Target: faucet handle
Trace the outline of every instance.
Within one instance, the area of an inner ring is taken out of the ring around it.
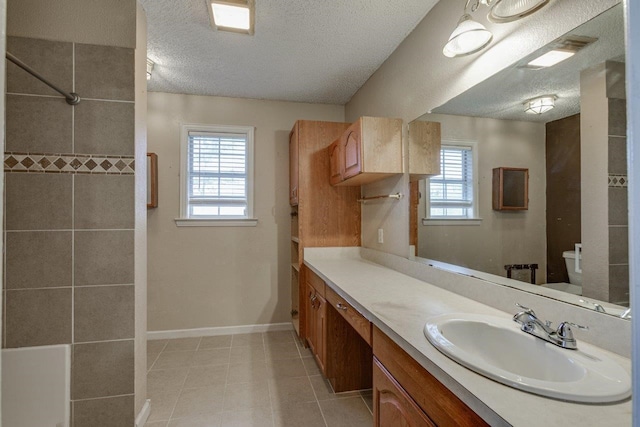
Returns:
[[[524,306],[517,302],[516,301],[515,305],[520,308],[521,308],[527,313],[531,314],[535,316],[535,314],[534,310],[528,307]]]
[[[574,327],[578,329],[584,330],[588,330],[590,329],[586,326],[579,325],[574,323],[565,321],[560,324],[557,329],[557,334],[558,336],[567,340],[573,340],[573,333],[571,327]]]

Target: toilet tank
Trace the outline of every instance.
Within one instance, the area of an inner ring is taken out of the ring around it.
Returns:
[[[569,278],[569,281],[571,284],[582,285],[582,274],[575,271],[576,251],[564,251],[563,254]],[[581,253],[580,255],[579,253],[580,261],[582,261]]]

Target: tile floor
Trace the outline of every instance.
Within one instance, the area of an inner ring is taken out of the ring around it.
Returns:
[[[334,394],[328,382],[322,376],[309,350],[302,347],[292,331],[148,341],[148,395],[151,400],[151,412],[146,427],[256,427],[260,426],[279,427],[295,426],[314,427],[372,427],[372,395],[369,391]]]

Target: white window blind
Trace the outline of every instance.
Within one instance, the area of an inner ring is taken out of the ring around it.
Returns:
[[[442,146],[441,151],[441,174],[429,179],[429,195],[428,218],[435,219],[452,219],[471,218],[475,217],[474,200],[474,191],[473,150],[471,146]]]

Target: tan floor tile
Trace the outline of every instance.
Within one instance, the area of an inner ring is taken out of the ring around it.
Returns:
[[[270,378],[306,377],[307,373],[301,358],[295,359],[271,360],[267,361],[267,373]]]
[[[352,397],[354,398],[338,399],[321,401],[320,406],[328,427],[371,427],[373,418],[368,408],[360,397]]]
[[[163,369],[167,369],[187,367],[191,367],[191,361],[196,351],[180,351],[178,352],[164,352],[160,354],[160,355],[154,364],[151,370]]]
[[[274,331],[272,332],[268,332],[264,333],[264,340],[265,344],[282,343],[295,343],[294,335],[294,331]]]
[[[321,412],[318,403],[314,401],[311,402],[284,404],[273,408],[274,424],[275,427],[298,427],[303,424],[306,427],[325,427],[325,423]]]
[[[233,335],[232,342],[232,347],[242,347],[263,344],[263,333],[251,333],[249,334],[241,334]]]
[[[147,371],[149,371],[153,366],[153,365],[157,359],[159,357],[160,353],[147,353]]]
[[[227,348],[231,347],[232,335],[225,335],[223,336],[202,337],[198,348],[199,350],[203,349],[222,348]]]
[[[149,393],[159,392],[171,390],[180,390],[183,386],[190,368],[175,368],[177,369],[156,370],[150,371],[147,375],[147,389]]]
[[[270,408],[266,407],[264,408],[255,408],[250,410],[229,412],[224,412],[222,415],[222,425],[225,427],[273,427],[273,420]],[[307,425],[303,423],[298,425]]]
[[[221,412],[224,395],[224,384],[208,387],[189,389],[183,389],[173,412],[172,418],[180,418],[219,413]]]
[[[302,348],[301,347],[300,352],[302,358],[313,358],[315,357],[313,353],[310,348]]]
[[[360,397],[360,393],[358,391],[338,393],[339,394],[335,394],[328,380],[319,374],[315,376],[310,376],[310,380],[316,396],[319,401],[339,398]]]
[[[245,346],[241,347],[232,347],[230,353],[230,360],[234,361],[234,363],[251,363],[257,361],[265,361],[265,354],[264,347],[261,345],[258,347]]]
[[[214,365],[212,366],[205,366],[191,367],[184,383],[184,388],[191,388],[211,386],[217,384],[225,384],[228,371],[228,365]]]
[[[224,412],[233,411],[244,410],[263,407],[270,407],[269,387],[267,381],[263,382],[256,382],[236,384],[227,384],[225,388],[225,394],[223,408]]]
[[[170,421],[167,427],[222,427],[221,423],[222,417],[221,412],[216,414],[202,415],[193,417],[189,417],[174,419]]]
[[[174,351],[183,351],[196,350],[201,339],[199,336],[195,338],[184,338],[174,339],[168,340],[167,344],[163,351],[165,352]]]
[[[148,395],[151,400],[151,408],[150,415],[147,422],[151,422],[163,420],[169,420],[180,395],[180,390],[171,391]]]
[[[281,342],[275,343],[265,344],[266,358],[275,360],[279,359],[283,359],[300,358],[300,354],[298,348],[294,342]]]
[[[164,350],[168,341],[169,340],[163,339],[165,340],[148,340],[147,343],[147,353],[159,353]]]
[[[231,384],[251,382],[255,382],[266,381],[267,377],[267,364],[263,361],[259,361],[254,363],[232,364],[229,367],[229,371],[227,379],[227,384]]]
[[[316,362],[315,358],[303,358],[302,361],[309,376],[316,375],[321,375],[321,371]]]
[[[167,427],[167,421],[156,421],[158,422],[154,422],[148,423],[150,422],[145,423],[145,427]]]
[[[275,407],[294,402],[304,402],[315,401],[315,396],[308,377],[291,378],[275,379],[269,381],[269,389],[272,401],[272,406]]]
[[[371,413],[373,413],[373,393],[370,389],[366,391],[361,391],[360,394]]]
[[[228,364],[230,360],[230,348],[219,348],[217,349],[202,349],[197,351],[194,355],[190,366],[198,366],[213,365]]]

